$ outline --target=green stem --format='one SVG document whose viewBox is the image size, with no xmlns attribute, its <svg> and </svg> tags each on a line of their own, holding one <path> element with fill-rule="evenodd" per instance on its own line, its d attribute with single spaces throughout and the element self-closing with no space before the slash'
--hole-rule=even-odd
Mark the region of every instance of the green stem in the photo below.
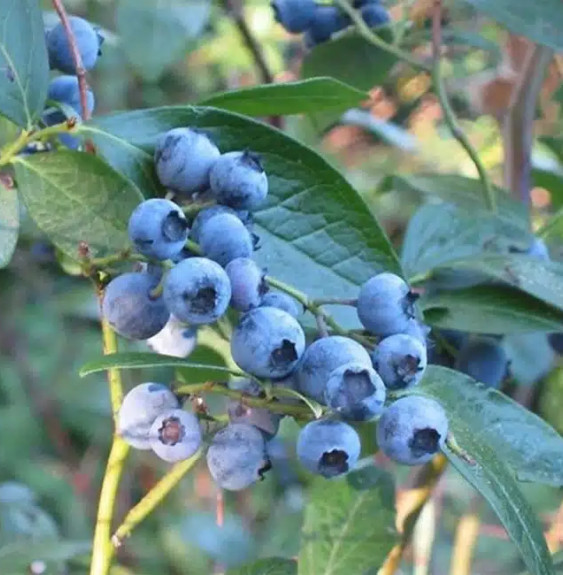
<svg viewBox="0 0 563 575">
<path fill-rule="evenodd" d="M 189 204 L 182 206 L 182 210 L 185 215 L 189 216 L 193 215 L 197 215 L 200 211 L 217 205 L 216 201 L 211 201 L 199 203 L 195 203 Z"/>
</svg>

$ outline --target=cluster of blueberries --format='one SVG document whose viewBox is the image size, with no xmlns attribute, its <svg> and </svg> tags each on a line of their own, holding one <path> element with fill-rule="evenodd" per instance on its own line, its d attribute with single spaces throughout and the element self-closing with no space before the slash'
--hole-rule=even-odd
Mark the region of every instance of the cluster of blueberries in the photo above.
<svg viewBox="0 0 563 575">
<path fill-rule="evenodd" d="M 155 148 L 155 168 L 161 183 L 179 195 L 209 194 L 217 204 L 200 210 L 190 223 L 179 205 L 167 199 L 150 199 L 141 203 L 131 214 L 128 229 L 131 242 L 151 263 L 141 272 L 124 273 L 111 280 L 104 291 L 103 314 L 113 328 L 127 338 L 142 340 L 156 337 L 171 322 L 195 327 L 215 322 L 225 314 L 229 306 L 241 314 L 230 341 L 232 358 L 250 378 L 230 383 L 249 396 L 264 396 L 260 380 L 269 380 L 274 388 L 288 387 L 327 406 L 329 416 L 303 426 L 297 445 L 298 458 L 309 471 L 331 478 L 353 469 L 360 455 L 360 438 L 349 422 L 372 420 L 380 415 L 376 433 L 381 450 L 397 461 L 412 465 L 425 463 L 444 445 L 448 428 L 447 418 L 438 402 L 418 396 L 399 399 L 385 410 L 386 389 L 403 389 L 419 383 L 427 365 L 426 328 L 416 320 L 413 307 L 416 297 L 401 278 L 391 273 L 380 273 L 363 284 L 357 302 L 358 316 L 364 328 L 381 339 L 372 355 L 356 340 L 339 335 L 322 337 L 307 347 L 305 333 L 296 318 L 301 311 L 296 301 L 285 293 L 269 291 L 264 270 L 252 259 L 255 244 L 249 212 L 262 204 L 268 194 L 268 180 L 259 156 L 247 150 L 222 154 L 205 132 L 192 128 L 175 128 L 161 136 Z M 119 416 L 119 432 L 135 448 L 151 449 L 161 458 L 169 462 L 190 458 L 203 444 L 198 418 L 180 408 L 179 400 L 171 390 L 161 384 L 145 383 L 133 389 L 125 398 Z M 228 408 L 230 423 L 214 435 L 206 452 L 209 469 L 218 486 L 233 490 L 243 489 L 260 478 L 270 465 L 266 442 L 276 434 L 281 416 L 263 408 L 251 408 L 232 400 Z M 172 260 L 173 266 L 165 272 L 155 261 Z"/>
<path fill-rule="evenodd" d="M 330 4 L 320 4 L 312 0 L 274 0 L 270 3 L 274 11 L 275 19 L 290 33 L 304 33 L 306 46 L 311 47 L 330 40 L 332 35 L 349 27 L 352 23 L 351 18 L 337 6 Z M 381 0 L 354 0 L 353 7 L 359 10 L 363 20 L 370 28 L 386 24 L 390 20 L 388 12 L 381 4 Z"/>
</svg>

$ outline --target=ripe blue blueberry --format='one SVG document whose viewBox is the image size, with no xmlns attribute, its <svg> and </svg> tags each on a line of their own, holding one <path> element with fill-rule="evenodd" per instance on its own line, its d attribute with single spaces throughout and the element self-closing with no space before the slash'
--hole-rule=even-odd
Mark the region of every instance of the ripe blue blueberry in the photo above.
<svg viewBox="0 0 563 575">
<path fill-rule="evenodd" d="M 423 376 L 427 365 L 427 358 L 426 345 L 417 338 L 404 334 L 395 334 L 380 341 L 373 354 L 373 365 L 388 389 L 403 389 L 411 387 L 419 383 Z"/>
<path fill-rule="evenodd" d="M 467 341 L 460 350 L 456 359 L 455 368 L 463 373 L 484 384 L 488 387 L 499 388 L 507 373 L 508 367 L 508 359 L 505 350 L 496 339 L 482 337 L 478 337 Z"/>
<path fill-rule="evenodd" d="M 268 180 L 261 163 L 259 155 L 248 151 L 242 152 L 232 152 L 221 155 L 211 168 L 210 175 L 210 187 L 213 194 L 218 203 L 227 205 L 235 209 L 249 210 L 258 208 L 266 198 L 268 191 Z"/>
<path fill-rule="evenodd" d="M 64 75 L 55 78 L 50 82 L 47 95 L 48 99 L 65 104 L 70 107 L 81 117 L 81 104 L 78 77 L 69 75 Z M 88 88 L 86 92 L 87 100 L 87 107 L 90 114 L 95 106 L 95 99 L 93 91 Z M 53 121 L 49 125 L 62 122 L 63 120 L 57 122 Z M 59 116 L 64 116 L 59 111 Z"/>
<path fill-rule="evenodd" d="M 209 470 L 214 480 L 219 487 L 233 491 L 245 489 L 258 480 L 263 479 L 265 474 L 271 467 L 266 451 L 266 444 L 263 436 L 258 429 L 250 425 L 242 423 L 232 423 L 215 434 L 207 453 L 207 462 Z"/>
<path fill-rule="evenodd" d="M 274 13 L 275 20 L 281 24 L 288 32 L 295 33 L 299 33 L 303 32 L 308 28 L 312 21 L 314 16 L 316 5 L 314 0 L 273 0 L 271 3 Z"/>
<path fill-rule="evenodd" d="M 273 307 L 282 310 L 296 318 L 300 315 L 301 311 L 296 301 L 288 295 L 282 292 L 268 291 L 262 298 L 260 304 L 261 307 Z"/>
<path fill-rule="evenodd" d="M 305 335 L 300 325 L 292 316 L 281 310 L 270 307 L 260 307 L 250 311 L 243 316 L 234 330 L 231 339 L 231 351 L 234 360 L 241 369 L 258 377 L 281 378 L 286 376 L 294 369 L 302 355 L 305 348 Z"/>
<path fill-rule="evenodd" d="M 224 270 L 216 263 L 206 258 L 194 257 L 182 261 L 174 266 L 169 272 L 165 280 L 163 295 L 166 305 L 172 314 L 181 321 L 194 325 L 209 324 L 214 322 L 226 312 L 231 296 L 231 288 L 229 279 Z"/>
<path fill-rule="evenodd" d="M 383 409 L 386 393 L 385 385 L 378 374 L 371 368 L 359 363 L 348 363 L 337 368 L 331 373 L 326 384 L 325 397 L 327 405 L 338 412 L 345 419 L 355 421 L 364 421 L 369 420 L 380 414 Z"/>
<path fill-rule="evenodd" d="M 194 455 L 200 447 L 202 442 L 202 435 L 199 422 L 196 416 L 181 409 L 170 409 L 159 414 L 154 421 L 149 431 L 150 447 L 157 456 L 165 461 L 173 463 L 187 459 Z"/>
<path fill-rule="evenodd" d="M 227 213 L 222 213 L 214 216 L 201 225 L 199 234 L 200 242 L 200 246 L 205 256 L 215 261 L 224 267 L 231 261 L 237 258 L 248 258 L 252 256 L 254 249 L 252 237 L 247 229 L 238 217 Z"/>
<path fill-rule="evenodd" d="M 361 447 L 359 436 L 353 428 L 344 422 L 329 420 L 311 421 L 300 431 L 297 442 L 297 456 L 302 465 L 312 473 L 319 474 L 326 478 L 334 477 L 345 473 L 354 468 L 360 455 Z"/>
<path fill-rule="evenodd" d="M 340 336 L 332 336 L 318 339 L 308 347 L 303 355 L 303 358 L 297 369 L 297 379 L 299 392 L 320 402 L 324 402 L 326 385 L 330 375 L 337 367 L 353 362 L 372 368 L 371 360 L 367 351 L 358 343 L 351 339 Z"/>
<path fill-rule="evenodd" d="M 169 131 L 160 137 L 157 143 L 155 151 L 155 161 L 157 174 L 160 181 L 164 186 L 180 193 L 189 194 L 206 190 L 209 186 L 209 175 L 211 167 L 220 156 L 220 152 L 213 142 L 201 131 L 189 128 L 177 128 Z"/>
<path fill-rule="evenodd" d="M 105 290 L 102 309 L 103 314 L 115 331 L 124 337 L 137 340 L 145 340 L 155 335 L 165 327 L 170 315 L 162 297 L 152 295 L 152 291 L 158 286 L 159 279 L 150 273 L 126 273 L 117 277 L 110 282 Z"/>
<path fill-rule="evenodd" d="M 367 25 L 371 28 L 375 27 L 380 26 L 389 22 L 390 18 L 388 12 L 384 7 L 377 3 L 371 3 L 364 5 L 361 9 L 361 14 L 362 18 Z"/>
<path fill-rule="evenodd" d="M 159 354 L 183 358 L 188 357 L 193 351 L 197 344 L 197 328 L 193 327 L 188 327 L 171 315 L 168 322 L 160 332 L 150 338 L 146 342 L 150 349 Z"/>
<path fill-rule="evenodd" d="M 188 226 L 186 218 L 179 206 L 169 200 L 153 198 L 145 201 L 138 205 L 130 217 L 128 226 L 129 238 L 139 252 L 148 257 L 163 260 L 174 258 L 182 251 L 188 236 Z"/>
<path fill-rule="evenodd" d="M 431 329 L 430 327 L 424 324 L 413 318 L 408 321 L 406 329 L 402 333 L 409 335 L 419 340 L 426 345 L 427 338 L 430 333 Z"/>
<path fill-rule="evenodd" d="M 377 275 L 368 280 L 361 288 L 357 305 L 358 316 L 365 329 L 377 335 L 386 336 L 402 332 L 407 329 L 409 320 L 415 317 L 413 305 L 418 296 L 409 290 L 408 285 L 398 276 L 391 273 L 385 272 Z"/>
<path fill-rule="evenodd" d="M 251 309 L 259 306 L 263 295 L 267 292 L 268 287 L 265 281 L 265 272 L 251 258 L 236 258 L 228 263 L 225 269 L 231 283 L 232 293 L 230 305 L 235 309 L 242 312 L 246 312 Z"/>
<path fill-rule="evenodd" d="M 448 422 L 447 417 L 441 405 L 434 400 L 420 396 L 410 396 L 399 399 L 384 411 L 377 425 L 377 442 L 381 450 L 389 457 L 395 461 L 407 465 L 418 465 L 428 462 L 439 450 L 443 449 L 448 433 Z"/>
<path fill-rule="evenodd" d="M 190 233 L 190 239 L 199 244 L 201 230 L 204 224 L 217 214 L 227 213 L 239 217 L 236 211 L 226 206 L 216 205 L 211 207 L 201 210 L 193 220 Z"/>
<path fill-rule="evenodd" d="M 97 61 L 103 39 L 91 24 L 82 18 L 71 16 L 69 22 L 72 31 L 85 69 L 89 70 L 93 68 Z M 76 74 L 76 69 L 67 36 L 62 23 L 59 23 L 51 30 L 47 34 L 46 38 L 50 67 L 67 74 Z"/>
<path fill-rule="evenodd" d="M 337 32 L 342 30 L 350 25 L 350 20 L 348 16 L 341 11 L 338 7 L 331 5 L 317 4 L 314 13 L 310 26 L 306 33 L 306 44 L 311 47 L 330 40 L 331 36 Z"/>
<path fill-rule="evenodd" d="M 119 411 L 117 426 L 118 432 L 128 444 L 135 448 L 146 450 L 150 449 L 150 430 L 153 423 L 160 414 L 171 409 L 179 408 L 179 401 L 169 388 L 159 383 L 143 383 L 131 389 L 125 396 Z"/>
</svg>

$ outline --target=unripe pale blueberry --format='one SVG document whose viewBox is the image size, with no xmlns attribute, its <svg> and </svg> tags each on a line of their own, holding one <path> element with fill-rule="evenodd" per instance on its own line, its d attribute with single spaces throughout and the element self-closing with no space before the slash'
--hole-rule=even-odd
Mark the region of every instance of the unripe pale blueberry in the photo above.
<svg viewBox="0 0 563 575">
<path fill-rule="evenodd" d="M 372 367 L 371 360 L 368 353 L 360 344 L 349 338 L 341 336 L 332 336 L 319 339 L 307 348 L 297 369 L 297 379 L 299 392 L 320 402 L 324 402 L 326 385 L 330 375 L 337 367 L 353 362 Z"/>
<path fill-rule="evenodd" d="M 410 396 L 399 399 L 384 411 L 377 425 L 377 442 L 381 450 L 393 460 L 406 465 L 418 465 L 428 462 L 440 450 L 444 447 L 448 432 L 448 422 L 447 417 L 441 405 L 434 400 L 420 396 Z"/>
<path fill-rule="evenodd" d="M 412 292 L 402 278 L 392 273 L 384 272 L 373 277 L 362 285 L 358 299 L 357 308 L 359 318 L 365 329 L 377 335 L 386 336 L 402 332 L 407 329 L 409 320 L 414 318 L 414 303 L 418 296 Z"/>
<path fill-rule="evenodd" d="M 145 340 L 155 335 L 165 327 L 170 315 L 162 297 L 153 297 L 152 292 L 159 284 L 159 278 L 147 273 L 125 273 L 112 280 L 105 289 L 102 310 L 104 316 L 116 332 L 127 338 L 138 340 Z"/>
<path fill-rule="evenodd" d="M 215 434 L 207 453 L 207 462 L 209 470 L 214 480 L 219 487 L 233 491 L 245 489 L 258 480 L 263 479 L 264 475 L 271 467 L 266 451 L 266 444 L 263 436 L 258 429 L 250 425 L 242 423 L 232 423 Z"/>
<path fill-rule="evenodd" d="M 351 22 L 348 16 L 336 6 L 321 4 L 317 4 L 309 27 L 306 33 L 306 41 L 309 46 L 313 46 L 328 41 L 332 35 L 350 25 Z"/>
<path fill-rule="evenodd" d="M 155 151 L 155 161 L 158 178 L 163 185 L 177 192 L 189 194 L 206 190 L 209 186 L 209 173 L 212 166 L 220 155 L 219 150 L 206 134 L 198 130 L 190 128 L 177 128 L 169 131 L 160 137 L 157 143 Z"/>
<path fill-rule="evenodd" d="M 91 24 L 87 21 L 79 17 L 71 16 L 69 20 L 70 27 L 73 33 L 79 53 L 80 53 L 83 66 L 86 70 L 92 69 L 96 63 L 100 52 L 101 43 L 103 39 Z M 65 30 L 61 22 L 46 34 L 47 47 L 50 67 L 67 74 L 76 74 L 76 69 L 71 50 Z"/>
<path fill-rule="evenodd" d="M 125 396 L 119 411 L 117 424 L 118 432 L 128 444 L 135 448 L 146 450 L 150 449 L 150 430 L 153 423 L 160 414 L 169 410 L 179 408 L 178 398 L 164 385 L 157 383 L 143 383 L 131 389 Z"/>
<path fill-rule="evenodd" d="M 295 33 L 300 33 L 305 31 L 310 25 L 314 17 L 316 5 L 314 0 L 273 0 L 271 3 L 274 13 L 275 20 L 283 26 L 288 32 Z"/>
<path fill-rule="evenodd" d="M 197 328 L 192 327 L 188 327 L 172 315 L 167 323 L 162 330 L 154 336 L 150 338 L 146 342 L 150 349 L 159 354 L 183 358 L 188 357 L 193 351 L 197 344 Z"/>
<path fill-rule="evenodd" d="M 312 473 L 319 474 L 326 478 L 334 477 L 345 473 L 354 468 L 360 455 L 361 447 L 359 436 L 353 428 L 344 422 L 329 420 L 311 421 L 301 429 L 297 442 L 297 456 L 302 465 Z"/>
<path fill-rule="evenodd" d="M 220 204 L 224 204 L 236 209 L 250 210 L 255 209 L 262 204 L 268 193 L 268 182 L 266 174 L 261 164 L 259 155 L 248 151 L 242 152 L 230 152 L 222 155 L 213 165 L 210 172 L 210 188 L 215 198 Z"/>
<path fill-rule="evenodd" d="M 261 307 L 273 307 L 284 311 L 296 318 L 300 315 L 301 311 L 296 301 L 290 296 L 282 292 L 268 291 L 262 298 L 260 304 Z"/>
<path fill-rule="evenodd" d="M 418 384 L 423 377 L 427 364 L 427 356 L 426 345 L 417 338 L 404 334 L 395 334 L 380 341 L 373 354 L 373 365 L 388 389 L 405 389 Z"/>
<path fill-rule="evenodd" d="M 213 323 L 226 312 L 231 296 L 231 288 L 229 279 L 224 270 L 216 263 L 206 258 L 194 257 L 182 261 L 174 266 L 169 272 L 164 283 L 163 297 L 167 307 L 173 315 L 181 321 L 196 325 Z"/>
<path fill-rule="evenodd" d="M 252 237 L 247 229 L 237 216 L 226 213 L 215 215 L 202 225 L 199 234 L 200 246 L 205 256 L 215 261 L 224 267 L 231 261 L 237 258 L 248 258 L 252 256 L 254 249 Z"/>
<path fill-rule="evenodd" d="M 292 316 L 275 308 L 265 307 L 251 310 L 242 317 L 233 332 L 231 339 L 231 350 L 233 358 L 239 367 L 245 371 L 259 377 L 282 378 L 289 374 L 295 367 L 302 355 L 305 347 L 305 335 L 300 325 Z"/>
<path fill-rule="evenodd" d="M 188 236 L 188 226 L 187 221 L 180 207 L 169 200 L 153 198 L 145 201 L 138 205 L 131 215 L 128 226 L 129 238 L 139 252 L 148 257 L 163 260 L 174 258 L 182 251 Z"/>
<path fill-rule="evenodd" d="M 349 363 L 339 367 L 332 371 L 327 381 L 325 393 L 326 404 L 340 414 L 343 418 L 354 421 L 362 421 L 369 420 L 380 414 L 383 409 L 386 395 L 385 385 L 378 374 L 372 368 L 359 363 Z"/>
<path fill-rule="evenodd" d="M 170 409 L 157 416 L 151 427 L 149 434 L 150 438 L 150 447 L 157 456 L 165 461 L 173 463 L 187 459 L 194 455 L 200 447 L 202 442 L 202 435 L 199 422 L 196 416 L 181 409 Z"/>
<path fill-rule="evenodd" d="M 265 272 L 251 258 L 236 258 L 228 263 L 225 269 L 231 283 L 232 293 L 230 305 L 235 309 L 242 312 L 246 312 L 251 309 L 259 306 L 263 295 L 267 292 L 268 287 L 265 281 Z"/>
<path fill-rule="evenodd" d="M 480 337 L 469 340 L 462 346 L 456 359 L 455 368 L 463 373 L 484 384 L 488 387 L 499 388 L 508 371 L 508 359 L 505 350 L 496 339 Z"/>
</svg>

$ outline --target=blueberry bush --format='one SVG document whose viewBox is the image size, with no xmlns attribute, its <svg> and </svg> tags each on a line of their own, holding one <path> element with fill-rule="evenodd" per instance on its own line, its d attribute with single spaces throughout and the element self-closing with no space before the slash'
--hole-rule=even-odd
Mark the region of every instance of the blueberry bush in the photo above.
<svg viewBox="0 0 563 575">
<path fill-rule="evenodd" d="M 559 0 L 332 0 L 274 0 L 270 3 L 199 0 L 67 0 L 0 0 L 0 298 L 0 573 L 66 574 L 389 575 L 401 573 L 491 573 L 562 574 L 563 454 L 561 335 L 563 331 L 563 183 L 562 96 L 563 6 Z"/>
</svg>

